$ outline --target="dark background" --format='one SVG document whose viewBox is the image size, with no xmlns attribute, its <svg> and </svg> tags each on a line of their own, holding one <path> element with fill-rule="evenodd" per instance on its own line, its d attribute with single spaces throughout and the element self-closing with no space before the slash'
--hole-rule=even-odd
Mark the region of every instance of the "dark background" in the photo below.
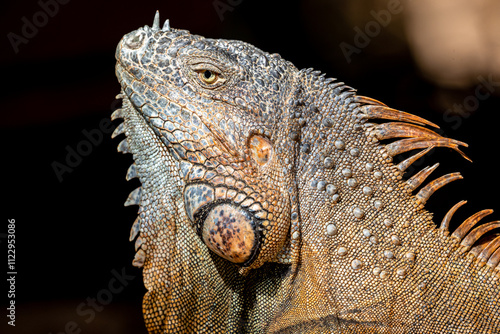
<svg viewBox="0 0 500 334">
<path fill-rule="evenodd" d="M 216 1 L 71 1 L 60 5 L 42 26 L 15 51 L 8 38 L 9 32 L 21 36 L 25 18 L 30 22 L 43 9 L 36 0 L 25 1 L 3 1 L 0 6 L 1 59 L 0 70 L 2 81 L 0 134 L 2 175 L 3 179 L 1 249 L 6 254 L 7 218 L 16 220 L 16 328 L 6 325 L 7 286 L 0 291 L 2 307 L 0 333 L 59 333 L 63 332 L 102 333 L 144 333 L 141 306 L 144 290 L 140 270 L 130 266 L 135 251 L 128 241 L 129 230 L 136 216 L 137 207 L 122 207 L 127 195 L 140 184 L 135 180 L 125 182 L 125 173 L 132 160 L 132 156 L 116 153 L 116 147 L 122 138 L 113 139 L 98 127 L 120 105 L 113 98 L 121 90 L 114 74 L 114 49 L 123 35 L 153 21 L 155 10 L 159 9 L 163 20 L 169 18 L 172 27 L 185 29 L 207 37 L 245 40 L 268 52 L 277 52 L 300 68 L 313 67 L 358 89 L 359 94 L 376 98 L 395 108 L 418 114 L 440 125 L 446 135 L 467 142 L 472 147 L 464 150 L 475 163 L 469 163 L 447 149 L 440 149 L 429 156 L 419 168 L 438 161 L 442 163 L 431 179 L 449 172 L 461 171 L 466 179 L 442 188 L 427 204 L 438 222 L 452 205 L 465 198 L 470 203 L 456 214 L 455 224 L 482 208 L 498 208 L 498 128 L 500 100 L 498 93 L 484 101 L 472 115 L 457 122 L 445 122 L 443 115 L 448 106 L 442 102 L 444 96 L 447 103 L 460 103 L 473 92 L 474 86 L 457 89 L 440 88 L 421 75 L 404 40 L 384 29 L 358 54 L 354 54 L 349 64 L 338 47 L 341 42 L 353 43 L 355 32 L 344 5 L 347 1 L 260 1 L 220 0 L 228 6 L 224 12 L 215 10 Z M 88 322 L 90 313 L 77 312 L 79 305 L 97 296 L 106 297 L 113 270 L 135 276 L 120 292 L 111 294 L 111 300 Z M 66 165 L 67 148 L 76 149 L 85 139 L 84 130 L 103 135 L 81 160 L 59 180 L 53 168 L 54 161 Z M 358 11 L 368 13 L 373 5 L 368 1 Z M 2 255 L 2 268 L 6 268 L 6 255 Z"/>
</svg>

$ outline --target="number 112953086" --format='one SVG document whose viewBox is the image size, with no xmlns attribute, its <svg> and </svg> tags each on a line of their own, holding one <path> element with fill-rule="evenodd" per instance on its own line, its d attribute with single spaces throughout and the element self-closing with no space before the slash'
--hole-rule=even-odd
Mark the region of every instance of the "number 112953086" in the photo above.
<svg viewBox="0 0 500 334">
<path fill-rule="evenodd" d="M 8 238 L 7 242 L 8 254 L 8 270 L 13 273 L 16 269 L 15 268 L 15 219 L 8 219 Z"/>
</svg>

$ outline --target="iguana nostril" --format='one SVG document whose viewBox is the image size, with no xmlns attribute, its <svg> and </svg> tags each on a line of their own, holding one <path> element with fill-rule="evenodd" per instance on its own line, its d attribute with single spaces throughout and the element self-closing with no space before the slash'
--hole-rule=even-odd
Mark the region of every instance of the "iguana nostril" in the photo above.
<svg viewBox="0 0 500 334">
<path fill-rule="evenodd" d="M 144 33 L 140 31 L 137 31 L 130 34 L 126 38 L 124 42 L 124 46 L 130 49 L 134 50 L 139 48 L 142 46 L 145 39 L 144 37 Z"/>
</svg>

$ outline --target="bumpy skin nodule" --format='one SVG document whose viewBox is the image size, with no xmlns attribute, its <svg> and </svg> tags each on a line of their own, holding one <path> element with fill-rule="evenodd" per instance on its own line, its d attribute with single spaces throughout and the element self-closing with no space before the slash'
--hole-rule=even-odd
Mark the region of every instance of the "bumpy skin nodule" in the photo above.
<svg viewBox="0 0 500 334">
<path fill-rule="evenodd" d="M 135 161 L 126 178 L 138 177 L 143 185 L 129 196 L 126 204 L 139 204 L 139 214 L 131 233 L 131 240 L 137 236 L 135 265 L 142 266 L 145 284 L 144 315 L 148 332 L 155 333 L 500 333 L 499 239 L 476 242 L 484 231 L 465 229 L 449 236 L 446 227 L 438 229 L 422 205 L 438 187 L 461 176 L 453 174 L 432 182 L 416 195 L 411 193 L 433 169 L 429 168 L 406 183 L 402 178 L 405 164 L 393 165 L 391 156 L 413 149 L 443 146 L 459 150 L 460 142 L 444 138 L 422 126 L 431 124 L 417 117 L 395 111 L 377 101 L 356 95 L 353 89 L 310 69 L 298 71 L 291 63 L 240 41 L 214 40 L 156 24 L 126 34 L 117 47 L 116 73 L 122 87 L 123 107 L 112 116 L 125 119 L 115 134 L 125 133 L 126 138 L 119 146 L 119 151 L 132 153 Z M 370 123 L 374 118 L 390 121 Z M 381 140 L 407 138 L 387 143 Z"/>
</svg>

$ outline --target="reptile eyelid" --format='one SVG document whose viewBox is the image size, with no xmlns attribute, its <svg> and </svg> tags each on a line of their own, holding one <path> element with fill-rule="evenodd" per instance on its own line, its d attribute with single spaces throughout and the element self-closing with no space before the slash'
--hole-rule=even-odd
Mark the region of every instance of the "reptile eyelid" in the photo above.
<svg viewBox="0 0 500 334">
<path fill-rule="evenodd" d="M 211 71 L 219 74 L 222 73 L 222 69 L 221 71 L 217 66 L 212 65 L 214 64 L 206 63 L 199 63 L 195 64 L 190 64 L 190 65 L 193 70 L 198 72 L 199 71 L 209 70 Z"/>
</svg>

